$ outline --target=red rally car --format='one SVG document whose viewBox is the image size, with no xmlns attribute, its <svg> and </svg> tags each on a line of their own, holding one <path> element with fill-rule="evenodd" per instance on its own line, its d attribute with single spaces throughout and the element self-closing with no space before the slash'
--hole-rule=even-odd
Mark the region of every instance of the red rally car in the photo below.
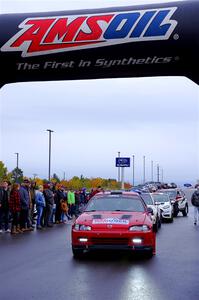
<svg viewBox="0 0 199 300">
<path fill-rule="evenodd" d="M 152 212 L 152 209 L 147 207 L 145 203 L 139 194 L 132 192 L 114 191 L 112 192 L 105 192 L 96 194 L 93 198 L 91 198 L 83 213 L 76 219 L 72 227 L 72 250 L 75 258 L 82 256 L 84 252 L 101 249 L 122 250 L 129 250 L 133 252 L 144 252 L 151 258 L 156 252 L 156 235 L 153 231 L 153 224 L 151 216 Z"/>
</svg>

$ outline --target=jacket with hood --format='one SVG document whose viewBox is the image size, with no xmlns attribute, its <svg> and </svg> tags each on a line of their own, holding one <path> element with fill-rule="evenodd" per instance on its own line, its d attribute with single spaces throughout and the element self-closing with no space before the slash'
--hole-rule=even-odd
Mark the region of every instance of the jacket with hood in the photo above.
<svg viewBox="0 0 199 300">
<path fill-rule="evenodd" d="M 199 190 L 196 190 L 193 194 L 191 198 L 191 202 L 193 206 L 199 207 Z"/>
</svg>

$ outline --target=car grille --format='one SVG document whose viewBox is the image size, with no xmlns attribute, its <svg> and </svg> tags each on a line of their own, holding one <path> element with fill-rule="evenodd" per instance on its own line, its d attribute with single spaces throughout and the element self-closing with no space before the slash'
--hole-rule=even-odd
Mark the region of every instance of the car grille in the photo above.
<svg viewBox="0 0 199 300">
<path fill-rule="evenodd" d="M 127 245 L 128 243 L 128 239 L 126 238 L 92 238 L 91 241 L 93 244 L 100 245 Z"/>
</svg>

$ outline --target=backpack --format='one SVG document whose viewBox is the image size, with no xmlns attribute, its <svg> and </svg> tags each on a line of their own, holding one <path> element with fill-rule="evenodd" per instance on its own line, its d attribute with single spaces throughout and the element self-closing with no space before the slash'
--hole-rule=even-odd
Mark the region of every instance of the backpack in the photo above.
<svg viewBox="0 0 199 300">
<path fill-rule="evenodd" d="M 68 207 L 66 202 L 64 201 L 63 201 L 59 204 L 61 204 L 61 210 L 64 212 L 68 212 Z"/>
<path fill-rule="evenodd" d="M 191 201 L 193 206 L 199 207 L 199 192 L 197 191 L 196 190 L 192 196 Z"/>
</svg>

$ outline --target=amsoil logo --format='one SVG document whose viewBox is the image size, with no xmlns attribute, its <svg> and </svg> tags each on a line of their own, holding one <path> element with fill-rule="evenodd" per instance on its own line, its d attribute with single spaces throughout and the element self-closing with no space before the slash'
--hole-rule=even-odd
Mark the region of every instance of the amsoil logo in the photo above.
<svg viewBox="0 0 199 300">
<path fill-rule="evenodd" d="M 101 14 L 66 16 L 45 17 L 29 18 L 24 20 L 18 27 L 22 29 L 0 48 L 3 52 L 14 51 L 22 51 L 21 57 L 35 56 L 68 51 L 107 46 L 118 44 L 133 42 L 153 41 L 160 40 L 168 40 L 177 25 L 177 21 L 170 19 L 178 7 L 171 7 L 169 8 L 153 9 L 145 10 L 122 12 L 116 12 Z"/>
</svg>

